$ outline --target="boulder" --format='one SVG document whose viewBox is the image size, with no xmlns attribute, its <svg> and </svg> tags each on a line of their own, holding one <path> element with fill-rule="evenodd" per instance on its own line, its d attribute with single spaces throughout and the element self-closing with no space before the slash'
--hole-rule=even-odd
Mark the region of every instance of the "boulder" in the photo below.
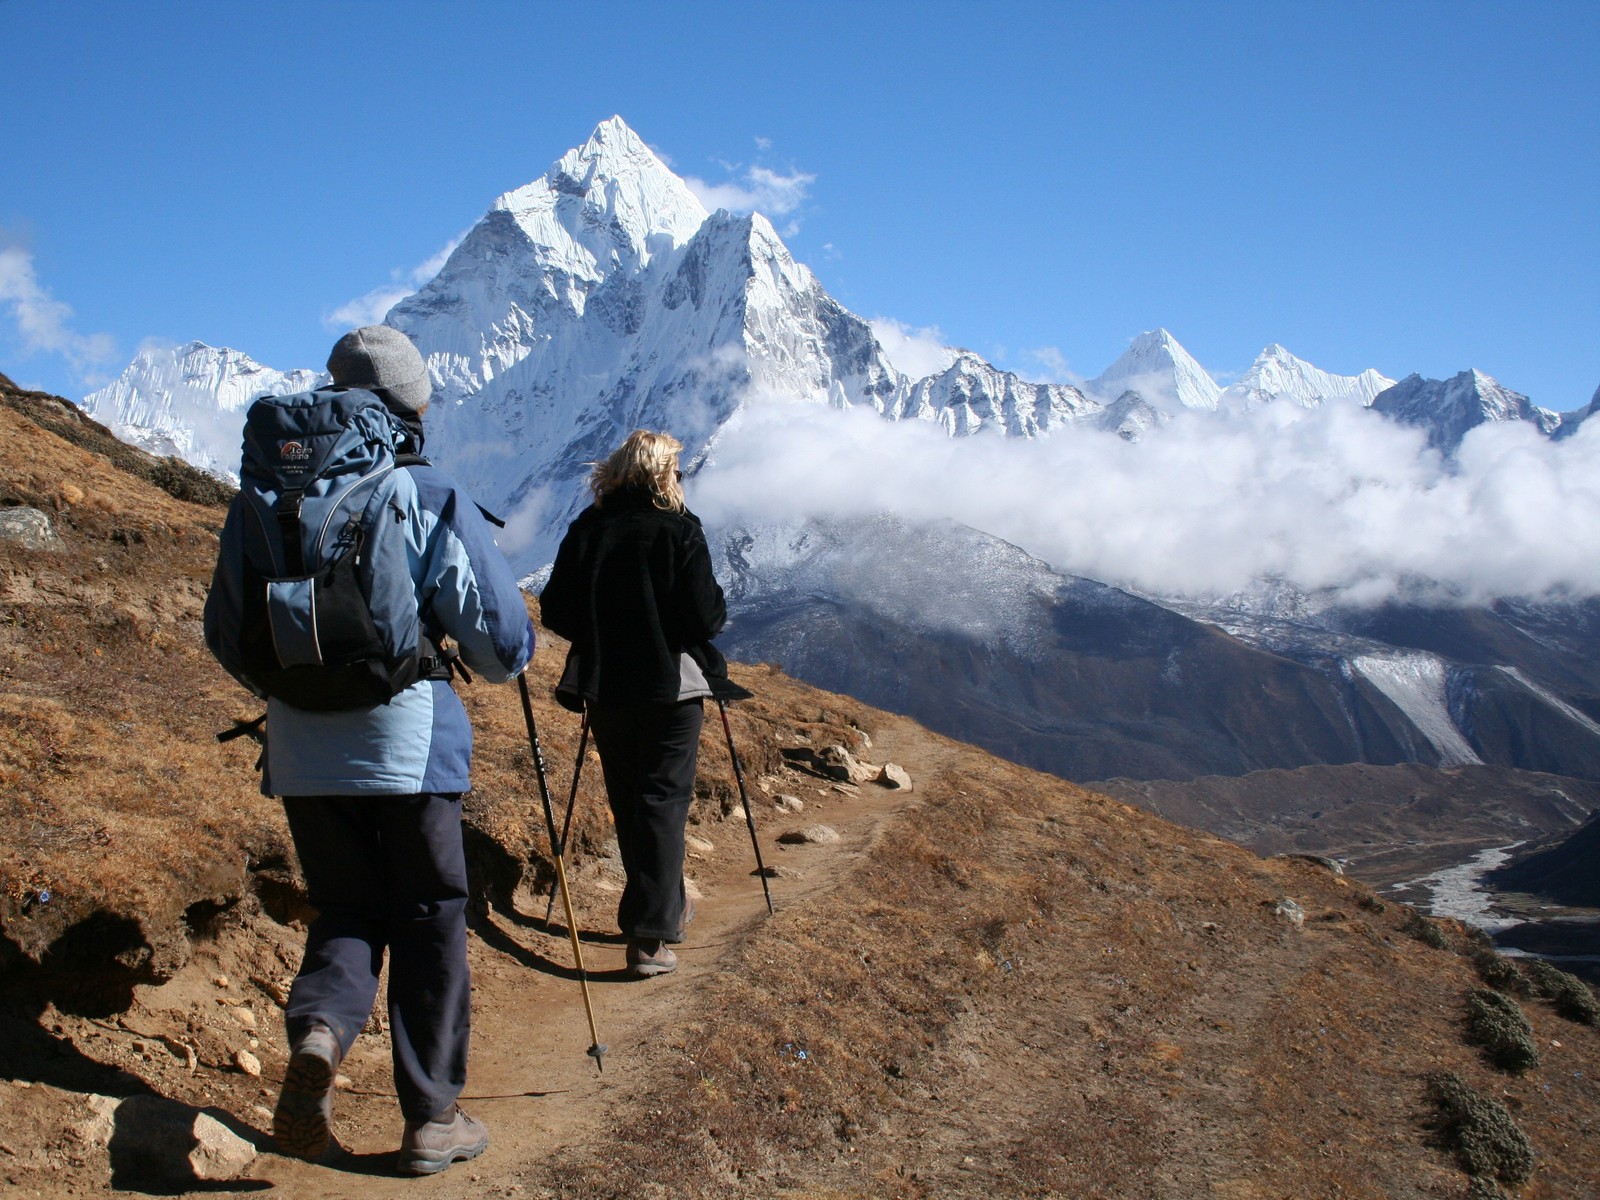
<svg viewBox="0 0 1600 1200">
<path fill-rule="evenodd" d="M 873 779 L 878 774 L 878 768 L 860 761 L 843 746 L 836 745 L 825 748 L 817 757 L 817 769 L 826 776 L 840 781 L 859 784 Z"/>
<path fill-rule="evenodd" d="M 1274 914 L 1283 918 L 1296 930 L 1303 929 L 1305 921 L 1305 911 L 1294 899 L 1285 898 L 1277 901 L 1273 908 Z"/>
<path fill-rule="evenodd" d="M 911 778 L 906 770 L 895 763 L 886 763 L 876 777 L 876 781 L 879 785 L 892 789 L 911 788 L 912 784 Z"/>
<path fill-rule="evenodd" d="M 177 1184 L 238 1179 L 256 1159 L 256 1148 L 207 1112 L 156 1095 L 137 1095 L 122 1100 L 101 1096 L 89 1096 L 90 1115 L 74 1131 L 81 1140 L 107 1148 L 115 1182 L 155 1179 Z"/>
<path fill-rule="evenodd" d="M 15 542 L 31 550 L 50 551 L 62 549 L 63 543 L 56 533 L 48 515 L 38 509 L 27 507 L 0 508 L 0 539 Z"/>
</svg>

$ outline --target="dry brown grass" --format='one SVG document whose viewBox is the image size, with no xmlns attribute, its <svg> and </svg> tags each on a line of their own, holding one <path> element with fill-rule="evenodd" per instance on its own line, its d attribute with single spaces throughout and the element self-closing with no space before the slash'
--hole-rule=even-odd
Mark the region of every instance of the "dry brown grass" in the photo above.
<svg viewBox="0 0 1600 1200">
<path fill-rule="evenodd" d="M 953 748 L 942 777 L 918 780 L 919 809 L 891 828 L 844 884 L 802 911 L 786 911 L 754 933 L 680 1028 L 667 1035 L 662 1082 L 614 1120 L 610 1141 L 558 1175 L 563 1196 L 1029 1196 L 1150 1198 L 1324 1196 L 1380 1198 L 1461 1194 L 1467 1181 L 1431 1136 L 1427 1077 L 1440 1063 L 1507 1098 L 1541 1152 L 1538 1195 L 1579 1197 L 1600 1168 L 1600 1109 L 1585 1091 L 1600 1064 L 1600 1044 L 1548 1018 L 1536 1035 L 1565 1046 L 1562 1069 L 1489 1079 L 1461 1030 L 1458 998 L 1473 969 L 1466 950 L 1441 952 L 1406 936 L 1402 906 L 1374 913 L 1365 889 L 1305 863 L 1259 860 L 1236 846 L 1173 827 L 1078 788 Z M 1297 898 L 1309 917 L 1298 931 L 1272 911 L 1282 897 Z"/>
</svg>

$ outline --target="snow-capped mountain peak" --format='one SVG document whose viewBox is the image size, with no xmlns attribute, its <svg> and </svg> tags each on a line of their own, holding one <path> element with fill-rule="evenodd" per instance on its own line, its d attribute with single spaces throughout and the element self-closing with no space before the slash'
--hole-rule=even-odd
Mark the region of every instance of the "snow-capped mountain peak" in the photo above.
<svg viewBox="0 0 1600 1200">
<path fill-rule="evenodd" d="M 1220 404 L 1224 407 L 1250 409 L 1279 400 L 1286 400 L 1305 408 L 1317 408 L 1327 403 L 1356 403 L 1367 407 L 1380 392 L 1394 385 L 1394 381 L 1369 368 L 1356 376 L 1341 376 L 1328 373 L 1297 357 L 1280 344 L 1275 343 L 1263 349 L 1247 372 L 1221 394 Z"/>
<path fill-rule="evenodd" d="M 1139 335 L 1111 367 L 1085 385 L 1084 391 L 1106 403 L 1111 403 L 1128 391 L 1134 391 L 1154 407 L 1168 411 L 1187 409 L 1216 410 L 1222 390 L 1215 381 L 1166 329 L 1159 328 Z"/>
<path fill-rule="evenodd" d="M 661 161 L 619 116 L 602 122 L 584 145 L 567 152 L 541 178 L 497 197 L 490 211 L 508 213 L 532 244 L 546 248 L 548 262 L 597 279 L 618 266 L 636 268 L 645 265 L 654 253 L 681 246 L 700 228 L 708 213 L 684 182 Z"/>
</svg>

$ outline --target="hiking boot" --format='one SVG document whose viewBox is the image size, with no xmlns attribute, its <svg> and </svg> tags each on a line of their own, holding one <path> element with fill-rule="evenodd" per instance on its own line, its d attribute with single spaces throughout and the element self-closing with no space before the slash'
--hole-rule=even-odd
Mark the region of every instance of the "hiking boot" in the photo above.
<svg viewBox="0 0 1600 1200">
<path fill-rule="evenodd" d="M 670 973 L 677 968 L 677 958 L 673 950 L 663 941 L 642 941 L 630 939 L 627 948 L 627 963 L 629 971 L 634 977 L 645 978 Z"/>
<path fill-rule="evenodd" d="M 489 1139 L 485 1125 L 455 1105 L 442 1116 L 426 1122 L 406 1122 L 397 1166 L 402 1174 L 427 1175 L 443 1171 L 455 1162 L 475 1158 L 486 1150 Z"/>
<path fill-rule="evenodd" d="M 342 1057 L 342 1050 L 337 1036 L 325 1024 L 313 1024 L 294 1041 L 273 1120 L 273 1132 L 279 1151 L 284 1154 L 311 1161 L 319 1160 L 329 1147 L 332 1100 L 336 1070 Z"/>
</svg>

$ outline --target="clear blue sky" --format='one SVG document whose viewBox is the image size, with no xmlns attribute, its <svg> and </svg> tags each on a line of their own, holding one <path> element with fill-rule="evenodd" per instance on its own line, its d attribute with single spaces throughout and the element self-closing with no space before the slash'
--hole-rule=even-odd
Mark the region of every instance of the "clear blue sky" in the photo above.
<svg viewBox="0 0 1600 1200">
<path fill-rule="evenodd" d="M 1096 375 L 1142 330 L 1165 325 L 1224 382 L 1275 340 L 1326 370 L 1444 377 L 1473 366 L 1558 411 L 1587 404 L 1600 377 L 1600 3 L 763 3 L 137 3 L 0 0 L 6 91 L 0 123 L 0 372 L 75 398 L 120 370 L 145 338 L 232 345 L 279 369 L 322 364 L 337 308 L 414 270 L 480 216 L 497 194 L 535 178 L 607 116 L 619 113 L 684 176 L 749 187 L 752 166 L 805 180 L 798 205 L 773 220 L 834 296 L 858 313 L 929 328 L 1032 378 Z"/>
</svg>

